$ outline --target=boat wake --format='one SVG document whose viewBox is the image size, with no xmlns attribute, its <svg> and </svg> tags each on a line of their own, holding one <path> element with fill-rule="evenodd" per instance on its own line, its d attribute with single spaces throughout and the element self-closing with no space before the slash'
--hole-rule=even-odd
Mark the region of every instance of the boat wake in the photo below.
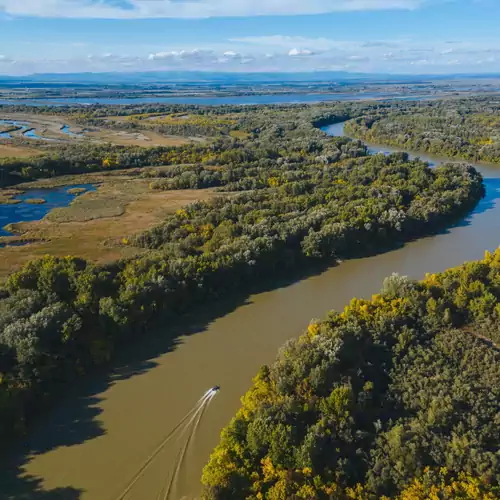
<svg viewBox="0 0 500 500">
<path fill-rule="evenodd" d="M 207 407 L 220 390 L 220 386 L 215 386 L 207 391 L 198 401 L 194 406 L 183 418 L 163 439 L 152 453 L 148 457 L 130 480 L 126 487 L 117 498 L 116 500 L 124 500 L 128 498 L 137 482 L 143 477 L 147 470 L 169 442 L 173 441 L 177 442 L 181 446 L 169 475 L 167 485 L 162 487 L 157 497 L 157 500 L 169 500 L 175 487 L 176 482 L 188 451 Z"/>
</svg>

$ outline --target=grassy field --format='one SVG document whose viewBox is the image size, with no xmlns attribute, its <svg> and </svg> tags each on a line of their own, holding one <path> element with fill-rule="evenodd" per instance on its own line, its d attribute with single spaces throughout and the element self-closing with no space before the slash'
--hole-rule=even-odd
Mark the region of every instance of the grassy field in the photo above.
<svg viewBox="0 0 500 500">
<path fill-rule="evenodd" d="M 128 237 L 143 231 L 160 222 L 165 215 L 196 200 L 204 200 L 214 195 L 212 190 L 155 191 L 150 188 L 150 184 L 161 171 L 162 167 L 154 169 L 135 169 L 55 177 L 22 184 L 13 189 L 0 190 L 0 204 L 17 203 L 13 198 L 27 189 L 40 188 L 50 188 L 80 184 L 92 184 L 97 187 L 97 191 L 78 193 L 71 206 L 52 210 L 42 221 L 19 223 L 8 227 L 16 235 L 11 237 L 0 237 L 0 281 L 31 259 L 47 254 L 59 256 L 74 255 L 99 263 L 105 263 L 136 254 L 140 249 L 132 248 L 123 243 Z M 203 137 L 190 138 L 160 134 L 153 129 L 154 122 L 141 121 L 152 125 L 139 130 L 125 130 L 121 127 L 115 128 L 82 125 L 73 114 L 1 113 L 0 118 L 23 122 L 39 136 L 53 141 L 32 140 L 23 136 L 21 130 L 12 133 L 12 139 L 0 139 L 0 158 L 12 157 L 25 158 L 40 155 L 57 148 L 61 144 L 83 142 L 99 144 L 108 143 L 127 146 L 176 146 L 194 142 L 205 142 Z M 155 119 L 169 121 L 191 119 L 186 115 L 168 117 L 151 115 Z M 42 199 L 33 198 L 25 202 L 34 204 L 43 203 Z M 70 127 L 70 134 L 62 132 L 65 125 Z M 141 178 L 137 174 L 149 172 L 147 178 Z M 24 242 L 30 242 L 21 246 L 14 245 Z"/>
<path fill-rule="evenodd" d="M 41 115 L 34 113 L 0 113 L 0 119 L 14 120 L 29 124 L 36 134 L 44 138 L 61 143 L 85 142 L 104 143 L 111 143 L 116 145 L 149 147 L 154 146 L 174 146 L 186 144 L 193 141 L 184 137 L 163 135 L 151 130 L 127 131 L 129 130 L 102 128 L 93 126 L 89 128 L 79 125 L 71 115 Z M 37 154 L 36 150 L 13 145 L 8 139 L 0 139 L 0 157 L 8 157 L 12 156 L 23 157 L 32 156 Z M 33 140 L 23 136 L 23 129 L 11 133 L 13 139 L 32 142 Z M 63 126 L 69 126 L 71 134 L 62 133 Z M 43 146 L 51 146 L 49 141 Z M 9 130 L 13 127 L 9 125 Z"/>
<path fill-rule="evenodd" d="M 17 157 L 21 158 L 25 158 L 35 156 L 42 154 L 42 152 L 36 150 L 31 148 L 21 146 L 17 146 L 12 144 L 8 144 L 0 143 L 0 158 Z"/>
<path fill-rule="evenodd" d="M 164 136 L 155 132 L 142 130 L 136 132 L 120 131 L 116 131 L 105 129 L 99 129 L 101 130 L 87 132 L 85 136 L 101 142 L 109 142 L 113 144 L 128 146 L 177 146 L 187 144 L 191 142 L 189 139 L 176 136 Z"/>
<path fill-rule="evenodd" d="M 96 191 L 88 192 L 77 197 L 69 207 L 54 210 L 41 221 L 16 224 L 12 226 L 18 236 L 0 238 L 0 244 L 21 240 L 32 241 L 29 245 L 0 248 L 0 281 L 29 260 L 47 254 L 59 256 L 74 255 L 99 263 L 105 263 L 137 254 L 142 250 L 124 245 L 123 239 L 143 231 L 161 221 L 164 216 L 196 200 L 206 200 L 214 195 L 214 190 L 183 190 L 166 192 L 152 191 L 149 186 L 151 180 L 141 179 L 128 175 L 124 172 L 113 172 L 113 175 L 92 174 L 57 179 L 57 185 L 65 185 L 87 183 L 100 183 Z M 26 187 L 46 187 L 55 183 L 53 179 L 20 186 L 21 189 Z"/>
</svg>

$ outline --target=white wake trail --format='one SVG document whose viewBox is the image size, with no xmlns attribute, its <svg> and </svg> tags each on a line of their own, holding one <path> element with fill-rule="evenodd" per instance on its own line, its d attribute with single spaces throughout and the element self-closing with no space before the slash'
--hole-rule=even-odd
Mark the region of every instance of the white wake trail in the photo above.
<svg viewBox="0 0 500 500">
<path fill-rule="evenodd" d="M 168 500 L 173 486 L 177 480 L 180 471 L 185 459 L 186 453 L 189 448 L 198 428 L 204 413 L 209 405 L 211 401 L 215 396 L 217 392 L 212 390 L 210 395 L 204 402 L 197 412 L 197 415 L 194 415 L 190 422 L 191 423 L 196 418 L 194 425 L 190 434 L 184 446 L 180 451 L 177 460 L 177 464 L 174 472 L 171 477 L 167 490 L 164 495 L 163 500 Z M 183 434 L 185 430 L 184 428 Z"/>
<path fill-rule="evenodd" d="M 153 452 L 146 460 L 130 481 L 125 490 L 120 495 L 117 500 L 123 500 L 133 487 L 140 479 L 156 457 L 164 448 L 167 443 L 174 437 L 175 433 L 179 430 L 181 431 L 180 438 L 189 427 L 198 414 L 200 410 L 202 410 L 205 405 L 206 401 L 212 397 L 214 393 L 213 389 L 210 389 L 202 396 L 194 406 L 183 418 L 171 432 L 167 435 Z M 186 422 L 191 416 L 191 418 L 186 424 Z"/>
</svg>

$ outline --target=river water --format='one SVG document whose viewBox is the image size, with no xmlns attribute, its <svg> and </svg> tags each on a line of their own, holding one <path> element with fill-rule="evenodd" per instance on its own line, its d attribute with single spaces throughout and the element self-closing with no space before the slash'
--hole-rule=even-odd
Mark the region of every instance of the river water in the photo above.
<svg viewBox="0 0 500 500">
<path fill-rule="evenodd" d="M 165 341 L 161 331 L 152 334 L 122 353 L 112 369 L 86 380 L 35 429 L 15 459 L 20 475 L 10 477 L 9 493 L 16 491 L 12 498 L 60 498 L 94 500 L 115 500 L 122 498 L 141 500 L 195 498 L 200 494 L 200 475 L 211 451 L 218 442 L 220 429 L 227 425 L 239 406 L 239 399 L 250 386 L 252 378 L 262 364 L 272 362 L 279 348 L 288 338 L 299 336 L 313 318 L 322 318 L 329 309 L 342 309 L 352 297 L 368 297 L 378 292 L 385 277 L 395 272 L 421 279 L 426 272 L 439 272 L 467 261 L 482 258 L 486 249 L 493 250 L 500 244 L 500 167 L 476 165 L 486 178 L 487 195 L 471 214 L 442 234 L 422 239 L 382 255 L 348 261 L 314 276 L 283 284 L 241 300 L 236 297 L 201 311 L 178 327 L 183 335 L 175 345 Z M 204 413 L 169 496 L 164 494 L 169 478 L 177 466 L 181 444 L 170 441 L 143 473 L 137 474 L 146 460 L 207 389 L 220 384 L 221 389 Z M 331 135 L 342 135 L 342 124 L 324 128 Z M 122 495 L 134 477 L 136 481 L 126 495 Z M 388 151 L 388 147 L 372 146 L 373 151 Z M 39 497 L 32 492 L 37 488 L 47 492 Z"/>
<path fill-rule="evenodd" d="M 394 92 L 348 92 L 344 93 L 316 93 L 308 94 L 300 93 L 256 95 L 220 96 L 152 97 L 122 98 L 96 98 L 72 97 L 37 99 L 0 99 L 0 105 L 56 106 L 82 105 L 86 106 L 95 105 L 110 105 L 173 104 L 200 105 L 210 106 L 221 105 L 254 105 L 312 103 L 336 101 L 368 100 L 379 99 L 402 100 L 418 100 L 434 98 L 434 95 L 416 95 L 394 94 Z"/>
</svg>

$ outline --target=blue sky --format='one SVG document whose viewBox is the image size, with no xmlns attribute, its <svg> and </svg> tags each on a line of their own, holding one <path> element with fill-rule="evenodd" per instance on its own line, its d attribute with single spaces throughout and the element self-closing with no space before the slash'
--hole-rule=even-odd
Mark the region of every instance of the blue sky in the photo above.
<svg viewBox="0 0 500 500">
<path fill-rule="evenodd" d="M 0 0 L 0 74 L 23 74 L 39 72 L 185 70 L 236 71 L 293 71 L 338 70 L 361 72 L 424 73 L 500 72 L 500 0 Z"/>
</svg>

